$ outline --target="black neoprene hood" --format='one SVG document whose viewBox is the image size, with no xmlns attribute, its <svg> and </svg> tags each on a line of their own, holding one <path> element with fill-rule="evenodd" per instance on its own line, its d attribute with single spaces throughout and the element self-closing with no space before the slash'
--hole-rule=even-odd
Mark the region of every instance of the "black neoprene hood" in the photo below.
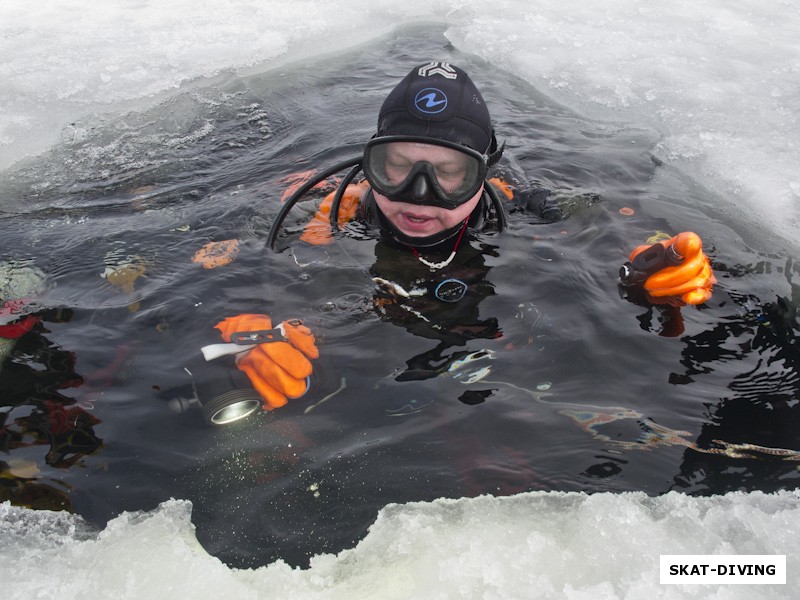
<svg viewBox="0 0 800 600">
<path fill-rule="evenodd" d="M 470 78 L 463 70 L 448 63 L 432 62 L 415 67 L 393 90 L 384 102 L 379 113 L 377 136 L 404 135 L 445 140 L 468 147 L 480 153 L 489 153 L 493 138 L 491 120 L 488 109 L 480 93 Z"/>
</svg>

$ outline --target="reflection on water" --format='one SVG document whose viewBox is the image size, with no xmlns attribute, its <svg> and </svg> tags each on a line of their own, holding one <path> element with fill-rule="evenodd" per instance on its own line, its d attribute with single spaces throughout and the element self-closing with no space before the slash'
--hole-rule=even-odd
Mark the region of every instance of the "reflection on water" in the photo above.
<svg viewBox="0 0 800 600">
<path fill-rule="evenodd" d="M 555 105 L 518 80 L 443 46 L 438 31 L 401 31 L 393 38 L 309 68 L 233 79 L 222 87 L 183 94 L 147 114 L 127 114 L 101 127 L 76 122 L 76 134 L 50 154 L 5 174 L 0 185 L 0 229 L 10 261 L 33 262 L 49 280 L 27 314 L 36 321 L 8 345 L 0 380 L 2 395 L 2 496 L 24 506 L 69 508 L 100 524 L 124 510 L 150 509 L 169 497 L 191 499 L 199 537 L 208 550 L 234 565 L 261 565 L 280 557 L 304 565 L 311 555 L 353 546 L 386 503 L 538 490 L 641 491 L 657 494 L 673 489 L 699 494 L 797 487 L 799 369 L 797 263 L 770 239 L 754 250 L 747 228 L 715 218 L 715 197 L 648 156 L 656 136 L 625 124 L 590 122 Z M 372 133 L 378 105 L 408 64 L 405 46 L 462 65 L 483 89 L 508 152 L 500 166 L 510 180 L 548 191 L 571 216 L 551 224 L 515 212 L 504 235 L 476 234 L 443 277 L 468 282 L 465 299 L 445 306 L 419 285 L 428 270 L 419 261 L 398 259 L 383 244 L 358 231 L 344 232 L 331 247 L 268 253 L 263 240 L 292 176 L 350 157 Z M 214 322 L 240 312 L 266 312 L 279 319 L 300 317 L 315 332 L 321 351 L 309 394 L 279 410 L 224 429 L 207 427 L 192 402 L 192 382 L 183 370 Z M 630 249 L 658 231 L 675 232 L 693 228 L 703 237 L 719 281 L 713 299 L 703 307 L 663 310 L 620 299 L 615 276 Z M 238 238 L 236 253 L 210 268 L 195 260 L 200 250 Z M 314 202 L 300 203 L 286 224 L 290 235 L 314 212 Z M 397 289 L 424 291 L 404 298 Z"/>
<path fill-rule="evenodd" d="M 46 338 L 46 323 L 63 323 L 69 321 L 69 311 L 56 309 L 36 312 L 25 317 L 34 321 L 28 331 L 15 340 L 0 374 L 0 384 L 3 390 L 0 417 L 0 447 L 11 456 L 30 456 L 28 449 L 43 447 L 45 452 L 34 454 L 40 460 L 14 458 L 2 463 L 0 498 L 29 507 L 54 509 L 70 509 L 71 505 L 67 490 L 57 479 L 40 478 L 39 460 L 56 469 L 67 469 L 103 445 L 94 430 L 101 421 L 61 392 L 66 389 L 78 387 L 86 382 L 76 371 L 76 356 L 74 352 L 62 349 Z"/>
</svg>

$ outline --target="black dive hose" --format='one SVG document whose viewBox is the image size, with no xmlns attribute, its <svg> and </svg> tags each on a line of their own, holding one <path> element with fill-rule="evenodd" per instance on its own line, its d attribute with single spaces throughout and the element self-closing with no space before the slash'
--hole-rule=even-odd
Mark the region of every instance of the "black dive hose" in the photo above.
<svg viewBox="0 0 800 600">
<path fill-rule="evenodd" d="M 322 172 L 302 185 L 286 202 L 276 216 L 268 234 L 267 241 L 267 247 L 274 251 L 275 242 L 281 226 L 283 222 L 292 208 L 299 200 L 303 196 L 307 193 L 315 186 L 325 179 L 338 172 L 348 167 L 355 165 L 359 165 L 359 170 L 361 165 L 362 155 L 339 163 Z M 351 176 L 355 176 L 354 172 Z"/>
<path fill-rule="evenodd" d="M 498 224 L 498 232 L 503 231 L 507 226 L 507 218 L 504 206 L 497 193 L 493 185 L 487 181 L 484 188 L 488 195 L 497 214 Z"/>
<path fill-rule="evenodd" d="M 334 231 L 338 231 L 338 218 L 341 202 L 347 187 L 362 168 L 362 164 L 360 161 L 346 176 L 339 186 L 333 199 L 330 211 L 330 222 L 331 226 Z"/>
</svg>

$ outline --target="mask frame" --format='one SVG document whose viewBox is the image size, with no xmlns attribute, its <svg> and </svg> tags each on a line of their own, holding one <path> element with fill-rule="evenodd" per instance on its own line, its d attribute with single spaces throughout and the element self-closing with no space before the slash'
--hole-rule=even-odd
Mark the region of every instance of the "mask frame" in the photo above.
<svg viewBox="0 0 800 600">
<path fill-rule="evenodd" d="M 440 207 L 449 210 L 457 208 L 475 196 L 485 181 L 489 163 L 489 156 L 458 144 L 441 140 L 416 136 L 393 135 L 372 138 L 365 146 L 362 161 L 364 175 L 373 189 L 390 200 L 414 204 Z M 390 177 L 387 173 L 388 153 L 388 146 L 395 143 L 418 143 L 453 150 L 466 157 L 465 167 L 466 181 L 450 192 L 443 185 L 433 163 L 424 160 L 415 162 L 410 168 L 402 181 L 394 185 L 389 181 Z"/>
</svg>

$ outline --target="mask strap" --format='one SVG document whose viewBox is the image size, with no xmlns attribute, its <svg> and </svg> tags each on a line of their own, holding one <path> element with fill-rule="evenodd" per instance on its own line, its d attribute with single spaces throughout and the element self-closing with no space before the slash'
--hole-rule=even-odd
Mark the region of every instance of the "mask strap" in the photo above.
<svg viewBox="0 0 800 600">
<path fill-rule="evenodd" d="M 492 130 L 492 137 L 489 149 L 489 153 L 487 157 L 487 167 L 490 167 L 497 163 L 501 157 L 504 151 L 505 147 L 505 140 L 502 145 L 498 150 L 498 144 L 495 135 L 494 130 Z"/>
</svg>

